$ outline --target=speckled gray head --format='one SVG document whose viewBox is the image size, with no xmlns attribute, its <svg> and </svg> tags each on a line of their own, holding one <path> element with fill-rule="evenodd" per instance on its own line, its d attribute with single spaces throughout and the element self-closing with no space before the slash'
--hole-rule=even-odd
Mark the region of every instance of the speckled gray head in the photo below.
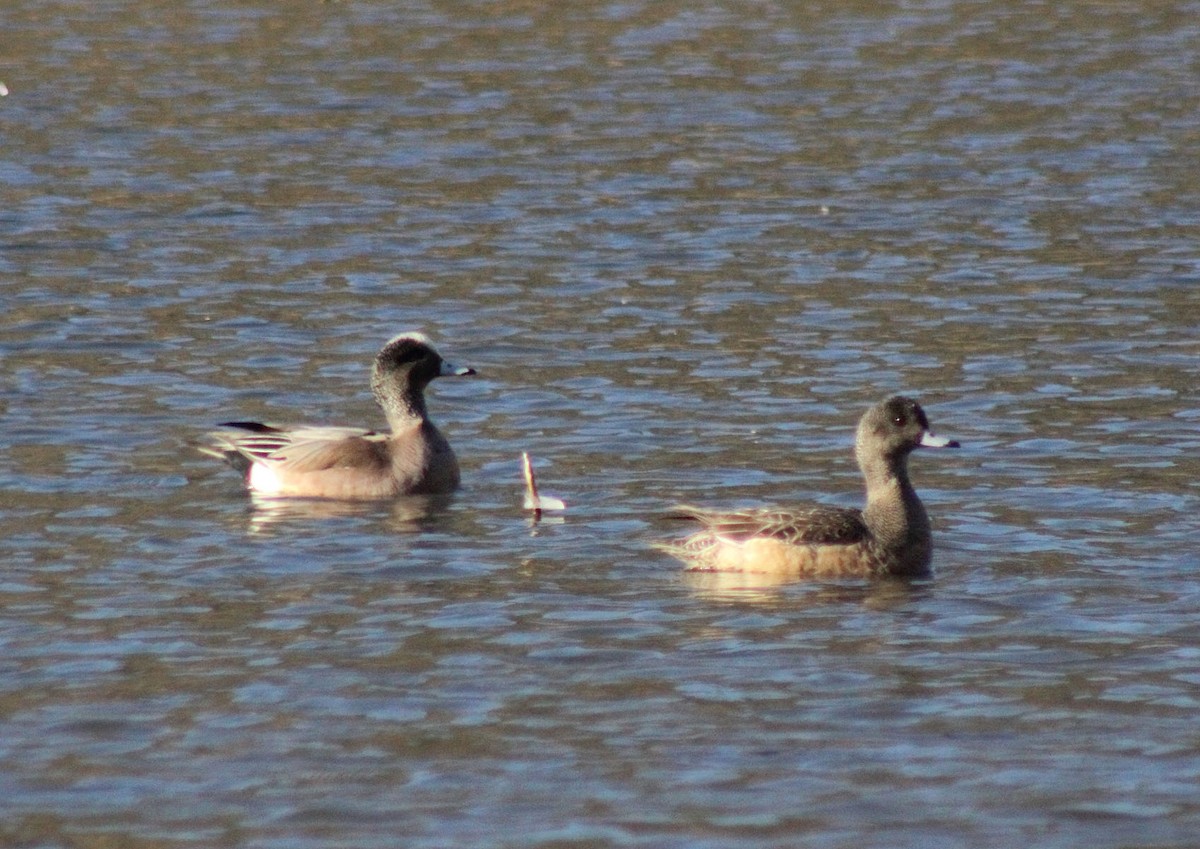
<svg viewBox="0 0 1200 849">
<path fill-rule="evenodd" d="M 382 380 L 397 381 L 402 377 L 413 389 L 422 389 L 436 377 L 475 375 L 475 370 L 468 367 L 460 367 L 444 360 L 437 352 L 429 338 L 423 333 L 412 331 L 399 334 L 386 342 L 375 358 L 372 376 L 372 387 Z"/>
<path fill-rule="evenodd" d="M 904 456 L 918 447 L 941 448 L 960 448 L 958 441 L 937 436 L 931 431 L 925 412 L 915 400 L 904 396 L 893 396 L 874 406 L 861 420 L 856 439 L 856 449 L 859 454 L 880 454 L 884 456 Z"/>
</svg>

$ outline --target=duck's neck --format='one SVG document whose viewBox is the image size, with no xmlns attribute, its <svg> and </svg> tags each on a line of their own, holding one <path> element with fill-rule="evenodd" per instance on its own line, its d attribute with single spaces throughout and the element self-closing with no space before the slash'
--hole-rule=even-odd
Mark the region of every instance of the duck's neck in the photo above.
<svg viewBox="0 0 1200 849">
<path fill-rule="evenodd" d="M 929 551 L 931 534 L 928 516 L 907 475 L 906 457 L 890 463 L 880 461 L 876 464 L 864 464 L 863 472 L 868 484 L 867 502 L 863 512 L 865 521 L 872 534 L 883 548 L 896 551 L 919 553 Z"/>
<path fill-rule="evenodd" d="M 377 384 L 372 387 L 375 399 L 383 411 L 393 432 L 410 428 L 428 419 L 423 393 L 419 390 Z"/>
</svg>

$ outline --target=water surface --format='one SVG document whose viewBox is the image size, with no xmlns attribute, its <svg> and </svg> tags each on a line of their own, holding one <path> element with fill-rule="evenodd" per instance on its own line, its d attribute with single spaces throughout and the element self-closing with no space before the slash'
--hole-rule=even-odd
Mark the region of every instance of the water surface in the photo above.
<svg viewBox="0 0 1200 849">
<path fill-rule="evenodd" d="M 1195 63 L 1200 8 L 969 3 L 410 3 L 106 2 L 14 2 L 6 6 L 0 171 L 0 553 L 0 842 L 26 846 L 365 847 L 1192 846 L 1200 829 L 1200 625 L 1196 361 L 1200 290 Z M 920 397 L 936 429 L 965 449 L 914 457 L 914 476 L 935 522 L 936 578 L 919 584 L 752 584 L 686 575 L 650 545 L 678 529 L 658 518 L 672 504 L 858 503 L 850 439 L 863 409 L 897 390 Z M 479 377 L 435 384 L 429 406 L 461 455 L 465 488 L 448 504 L 254 506 L 235 476 L 187 447 L 214 422 L 236 417 L 380 425 L 366 385 L 370 357 L 387 337 L 418 327 Z M 535 526 L 520 510 L 520 452 L 570 509 Z"/>
</svg>

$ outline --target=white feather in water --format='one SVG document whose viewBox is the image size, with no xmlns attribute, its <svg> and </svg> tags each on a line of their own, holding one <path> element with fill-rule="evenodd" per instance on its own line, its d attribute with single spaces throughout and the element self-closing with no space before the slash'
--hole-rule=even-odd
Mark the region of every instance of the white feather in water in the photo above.
<svg viewBox="0 0 1200 849">
<path fill-rule="evenodd" d="M 524 509 L 531 510 L 538 514 L 544 511 L 560 511 L 566 509 L 566 505 L 562 500 L 552 496 L 539 494 L 535 477 L 528 453 L 522 453 L 522 468 L 526 486 Z"/>
</svg>

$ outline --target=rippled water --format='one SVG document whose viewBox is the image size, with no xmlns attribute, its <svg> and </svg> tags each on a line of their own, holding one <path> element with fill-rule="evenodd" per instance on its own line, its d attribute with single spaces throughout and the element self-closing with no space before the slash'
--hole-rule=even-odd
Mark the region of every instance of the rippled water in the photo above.
<svg viewBox="0 0 1200 849">
<path fill-rule="evenodd" d="M 249 847 L 639 846 L 754 847 L 1194 846 L 1200 829 L 1200 592 L 1196 580 L 1200 171 L 1196 166 L 1198 4 L 764 3 L 323 3 L 15 1 L 5 6 L 0 123 L 0 359 L 0 842 L 10 846 Z M 919 396 L 939 433 L 963 440 L 964 451 L 916 456 L 913 471 L 935 523 L 937 577 L 917 585 L 805 584 L 757 586 L 686 575 L 650 545 L 678 531 L 658 518 L 672 503 L 859 502 L 849 444 L 862 409 L 895 390 Z M 232 417 L 381 424 L 365 383 L 370 357 L 386 337 L 419 327 L 479 377 L 436 384 L 429 405 L 461 457 L 465 489 L 449 504 L 253 506 L 233 474 L 188 449 L 212 423 Z M 520 452 L 570 509 L 535 526 L 520 510 Z"/>
</svg>

